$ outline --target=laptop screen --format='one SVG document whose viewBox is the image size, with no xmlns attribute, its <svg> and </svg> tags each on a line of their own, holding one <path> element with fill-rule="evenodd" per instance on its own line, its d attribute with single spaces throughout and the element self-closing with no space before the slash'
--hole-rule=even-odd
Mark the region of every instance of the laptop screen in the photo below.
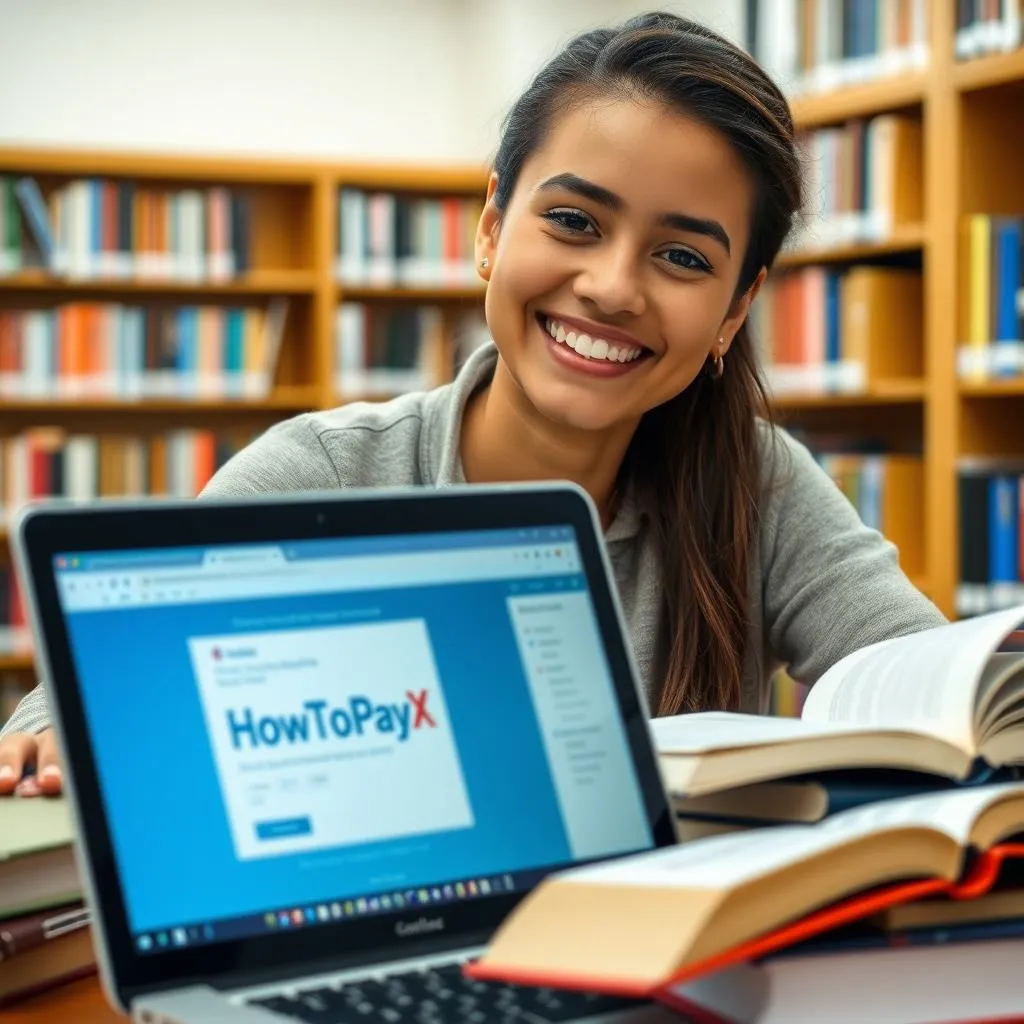
<svg viewBox="0 0 1024 1024">
<path fill-rule="evenodd" d="M 572 526 L 129 551 L 61 553 L 53 561 L 134 942 L 142 954 L 526 890 L 551 870 L 576 862 L 649 848 L 654 844 Z"/>
</svg>

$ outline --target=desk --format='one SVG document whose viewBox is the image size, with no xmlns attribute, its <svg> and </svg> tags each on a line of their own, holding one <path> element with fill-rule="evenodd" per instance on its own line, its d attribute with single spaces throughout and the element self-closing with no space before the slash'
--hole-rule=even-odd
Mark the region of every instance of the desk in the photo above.
<svg viewBox="0 0 1024 1024">
<path fill-rule="evenodd" d="M 6 1024 L 81 1024 L 124 1024 L 129 1019 L 111 1009 L 102 990 L 97 976 L 93 975 L 64 986 L 47 993 L 0 1010 L 0 1018 Z"/>
</svg>

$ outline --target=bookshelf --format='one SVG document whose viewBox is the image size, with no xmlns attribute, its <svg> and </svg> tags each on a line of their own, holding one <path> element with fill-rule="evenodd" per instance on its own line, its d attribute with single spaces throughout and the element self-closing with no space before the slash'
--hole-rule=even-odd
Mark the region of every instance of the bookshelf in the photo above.
<svg viewBox="0 0 1024 1024">
<path fill-rule="evenodd" d="M 859 266 L 919 272 L 921 326 L 917 337 L 884 336 L 868 342 L 875 349 L 914 348 L 907 360 L 889 367 L 885 360 L 858 388 L 836 391 L 810 388 L 774 390 L 774 403 L 784 425 L 813 435 L 878 437 L 896 453 L 920 452 L 923 498 L 918 520 L 906 527 L 921 540 L 920 565 L 907 566 L 913 580 L 949 617 L 957 614 L 962 565 L 959 479 L 964 459 L 1024 460 L 1024 375 L 974 379 L 958 370 L 967 310 L 964 221 L 971 214 L 1024 217 L 1024 194 L 1018 172 L 1024 148 L 1018 113 L 1024 106 L 1024 49 L 957 57 L 957 4 L 952 0 L 893 0 L 922 15 L 928 55 L 882 77 L 794 95 L 793 109 L 800 132 L 819 132 L 881 117 L 909 120 L 919 129 L 918 149 L 899 168 L 913 167 L 909 188 L 918 210 L 872 235 L 851 234 L 782 254 L 773 278 L 811 270 L 842 274 Z M 256 430 L 283 416 L 358 398 L 387 397 L 372 377 L 355 387 L 339 386 L 338 310 L 344 303 L 390 313 L 424 307 L 436 308 L 439 328 L 424 374 L 434 384 L 450 377 L 460 319 L 481 309 L 482 288 L 462 269 L 442 281 L 416 271 L 392 280 L 339 277 L 342 190 L 403 196 L 414 204 L 451 197 L 478 202 L 485 184 L 485 169 L 369 166 L 36 150 L 0 150 L 0 175 L 34 174 L 45 193 L 75 178 L 95 176 L 146 182 L 155 189 L 228 187 L 249 190 L 252 214 L 252 260 L 246 272 L 220 280 L 58 278 L 31 268 L 0 277 L 0 311 L 26 306 L 45 308 L 78 301 L 160 304 L 187 302 L 227 305 L 288 299 L 287 323 L 271 385 L 265 394 L 249 398 L 151 396 L 130 400 L 107 397 L 0 397 L 0 437 L 38 424 L 80 430 L 162 433 L 200 422 L 216 430 Z M 0 674 L 19 672 L 30 678 L 30 658 L 0 655 Z"/>
<path fill-rule="evenodd" d="M 0 147 L 0 506 L 5 502 L 10 457 L 24 469 L 33 459 L 60 460 L 61 480 L 85 467 L 108 493 L 143 492 L 160 476 L 159 492 L 187 494 L 243 441 L 281 418 L 358 399 L 386 399 L 412 382 L 430 387 L 450 378 L 472 319 L 482 313 L 483 286 L 472 273 L 471 209 L 485 194 L 485 168 L 423 168 Z M 416 364 L 397 377 L 386 361 L 350 384 L 338 365 L 343 354 L 337 312 L 345 305 L 362 308 L 369 347 L 404 324 L 403 353 L 416 352 Z M 357 281 L 343 275 L 340 256 L 342 191 L 364 199 L 383 235 L 370 233 L 369 249 L 386 263 Z M 13 633 L 0 622 L 0 722 L 33 678 L 33 661 L 23 644 L 23 623 Z M 27 177 L 35 181 L 58 254 L 56 267 L 41 258 L 23 205 L 13 206 L 13 183 Z M 0 522 L 0 621 L 11 575 L 8 534 Z M 411 337 L 407 332 L 419 309 L 430 309 L 431 336 Z M 193 356 L 212 346 L 223 361 L 203 367 L 182 354 L 191 343 Z M 173 372 L 151 361 L 163 343 L 178 361 Z M 284 310 L 283 328 L 270 330 L 274 306 Z M 403 217 L 408 252 L 396 252 Z M 19 227 L 11 234 L 12 208 Z M 12 350 L 23 363 L 11 366 Z"/>
<path fill-rule="evenodd" d="M 922 457 L 924 499 L 917 529 L 924 542 L 921 566 L 907 567 L 915 584 L 929 595 L 949 617 L 972 613 L 958 601 L 965 579 L 966 538 L 993 527 L 961 513 L 961 479 L 971 461 L 987 462 L 1012 490 L 1024 469 L 1024 375 L 1018 367 L 965 372 L 963 348 L 976 343 L 979 357 L 992 359 L 1008 329 L 997 327 L 996 256 L 985 266 L 993 278 L 981 300 L 992 310 L 981 319 L 989 333 L 970 338 L 979 296 L 971 290 L 975 272 L 965 222 L 973 215 L 987 215 L 993 253 L 999 218 L 1024 218 L 1024 196 L 1018 172 L 1022 151 L 1019 110 L 1024 109 L 1024 47 L 1000 52 L 1007 43 L 976 27 L 957 23 L 965 8 L 954 0 L 894 0 L 869 10 L 868 35 L 876 31 L 875 54 L 885 48 L 877 42 L 892 26 L 883 24 L 893 11 L 911 10 L 925 27 L 927 62 L 830 89 L 815 89 L 816 59 L 828 34 L 800 23 L 801 12 L 824 7 L 782 4 L 794 17 L 795 49 L 783 39 L 781 51 L 794 80 L 813 83 L 794 92 L 792 107 L 799 132 L 826 133 L 858 121 L 894 115 L 920 124 L 920 155 L 902 163 L 917 163 L 920 216 L 874 238 L 841 239 L 828 246 L 805 246 L 781 256 L 776 277 L 818 269 L 828 276 L 859 267 L 918 269 L 921 275 L 920 373 L 874 378 L 848 393 L 829 388 L 775 389 L 775 403 L 782 423 L 810 436 L 879 438 L 897 452 L 916 448 Z M 1018 44 L 1024 40 L 1015 4 L 998 2 L 1000 23 Z M 1021 327 L 1015 323 L 1001 356 L 1024 367 Z M 889 350 L 915 344 L 914 338 L 879 330 L 869 343 Z M 840 55 L 849 64 L 875 59 L 862 37 Z M 1024 545 L 1023 484 L 1014 521 L 1017 559 Z M 1014 272 L 1017 307 L 1024 314 L 1024 281 Z M 1001 600 L 1019 600 L 1024 590 L 1004 585 Z M 1018 588 L 1024 574 L 1018 567 Z"/>
</svg>

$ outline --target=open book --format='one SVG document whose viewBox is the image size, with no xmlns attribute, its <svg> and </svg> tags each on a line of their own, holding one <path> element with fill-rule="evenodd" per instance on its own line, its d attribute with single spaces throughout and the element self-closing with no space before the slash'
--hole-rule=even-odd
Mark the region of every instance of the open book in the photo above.
<svg viewBox="0 0 1024 1024">
<path fill-rule="evenodd" d="M 948 784 L 990 778 L 994 769 L 1024 765 L 1024 651 L 1012 650 L 1015 630 L 1024 622 L 1023 605 L 879 643 L 850 654 L 827 671 L 810 690 L 800 719 L 709 712 L 654 719 L 652 729 L 666 787 L 677 801 L 684 797 L 697 812 L 729 814 L 759 804 L 766 819 L 815 820 L 823 815 L 825 796 L 813 783 L 785 784 L 787 779 L 849 769 L 878 769 L 923 773 Z"/>
<path fill-rule="evenodd" d="M 961 899 L 990 889 L 1005 858 L 1024 856 L 1024 846 L 1003 842 L 1024 829 L 1024 783 L 1000 783 L 884 802 L 840 813 L 814 825 L 793 825 L 722 835 L 549 875 L 508 917 L 469 973 L 478 979 L 596 990 L 640 997 L 658 996 L 679 983 L 751 959 L 898 904 L 943 892 Z"/>
</svg>

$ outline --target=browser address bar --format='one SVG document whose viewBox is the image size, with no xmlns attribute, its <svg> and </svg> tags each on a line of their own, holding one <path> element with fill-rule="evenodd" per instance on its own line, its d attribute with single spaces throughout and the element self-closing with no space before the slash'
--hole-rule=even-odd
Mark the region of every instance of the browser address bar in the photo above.
<svg viewBox="0 0 1024 1024">
<path fill-rule="evenodd" d="M 533 578 L 579 572 L 577 553 L 563 542 L 556 557 L 553 549 L 470 549 L 388 555 L 354 556 L 292 563 L 244 572 L 209 568 L 195 571 L 137 571 L 130 587 L 118 588 L 117 605 L 172 604 L 391 588 L 517 578 Z M 65 597 L 76 609 L 104 607 L 114 603 L 102 583 L 103 573 L 81 573 L 74 581 L 74 589 L 66 591 Z M 95 577 L 96 586 L 91 586 L 89 577 Z"/>
</svg>

